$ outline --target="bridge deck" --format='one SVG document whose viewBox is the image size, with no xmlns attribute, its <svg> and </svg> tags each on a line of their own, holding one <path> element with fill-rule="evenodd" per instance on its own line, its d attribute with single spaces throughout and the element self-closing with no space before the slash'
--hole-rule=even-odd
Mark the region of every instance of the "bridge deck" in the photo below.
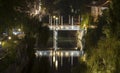
<svg viewBox="0 0 120 73">
<path fill-rule="evenodd" d="M 72 25 L 74 26 L 70 25 L 49 25 L 50 30 L 80 30 L 80 26 L 78 25 Z"/>
<path fill-rule="evenodd" d="M 49 50 L 37 50 L 35 54 L 38 56 L 54 56 L 63 57 L 67 57 L 71 56 L 76 57 L 81 56 L 83 53 L 83 51 L 74 50 L 70 51 L 69 49 L 69 51 L 65 50 L 59 50 L 55 51 Z"/>
</svg>

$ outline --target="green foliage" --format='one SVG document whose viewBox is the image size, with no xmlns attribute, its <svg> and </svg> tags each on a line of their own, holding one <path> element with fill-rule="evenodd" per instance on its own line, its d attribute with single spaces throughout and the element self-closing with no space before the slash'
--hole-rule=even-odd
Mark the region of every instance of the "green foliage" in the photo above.
<svg viewBox="0 0 120 73">
<path fill-rule="evenodd" d="M 105 34 L 106 38 L 110 38 L 111 37 L 110 33 L 111 33 L 109 28 L 106 26 L 103 28 L 103 34 Z"/>
<path fill-rule="evenodd" d="M 110 38 L 108 39 L 101 39 L 98 44 L 98 48 L 92 50 L 92 53 L 89 53 L 89 55 L 87 59 L 89 60 L 87 60 L 87 64 L 88 64 L 90 68 L 90 72 L 93 73 L 98 73 L 96 72 L 105 73 L 112 73 L 116 70 L 120 68 L 116 68 L 116 65 L 120 66 L 119 65 L 115 63 L 117 62 L 115 61 L 120 60 L 119 58 L 118 60 L 119 56 L 118 58 L 119 54 L 118 53 L 120 45 L 120 41 L 119 41 L 114 38 Z"/>
<path fill-rule="evenodd" d="M 19 43 L 14 43 L 13 40 L 7 40 L 9 41 L 4 41 L 4 43 L 3 48 L 5 52 L 4 57 L 0 62 L 0 72 L 1 72 L 8 68 L 11 64 L 15 63 L 16 57 L 16 45 Z"/>
<path fill-rule="evenodd" d="M 88 69 L 87 64 L 86 63 L 81 61 L 77 66 L 72 69 L 72 73 L 87 73 Z"/>
<path fill-rule="evenodd" d="M 118 39 L 120 36 L 120 17 L 119 19 L 120 15 L 120 1 L 118 0 L 111 0 L 111 3 L 109 11 L 109 15 L 110 21 L 109 19 L 111 33 L 112 36 L 116 36 Z"/>
<path fill-rule="evenodd" d="M 98 35 L 95 37 L 99 37 L 102 38 L 97 40 L 99 40 L 96 46 L 93 46 L 95 45 L 90 43 L 94 41 L 89 38 L 94 35 L 90 35 L 89 30 L 87 37 L 89 37 L 85 40 L 87 40 L 87 44 L 90 45 L 88 48 L 92 48 L 87 50 L 87 65 L 88 65 L 90 69 L 89 68 L 89 73 L 119 73 L 120 65 L 120 52 L 119 54 L 120 48 L 119 49 L 120 45 L 120 39 L 119 41 L 120 34 L 119 36 L 120 28 L 120 20 L 119 16 L 120 10 L 119 6 L 120 4 L 119 0 L 112 0 L 110 7 L 110 9 L 106 11 L 105 10 L 103 16 L 99 18 L 98 27 L 96 31 L 98 32 L 96 33 L 103 33 Z M 93 34 L 94 30 L 93 32 L 90 33 Z"/>
<path fill-rule="evenodd" d="M 89 14 L 86 14 L 82 15 L 82 17 L 81 26 L 85 27 L 83 26 L 89 26 L 90 20 L 89 22 L 90 18 L 90 15 Z"/>
</svg>

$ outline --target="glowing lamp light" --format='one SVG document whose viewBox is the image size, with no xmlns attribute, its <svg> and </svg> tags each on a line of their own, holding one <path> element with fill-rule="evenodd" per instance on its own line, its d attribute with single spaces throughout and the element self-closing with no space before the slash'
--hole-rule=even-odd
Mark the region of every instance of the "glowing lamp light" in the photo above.
<svg viewBox="0 0 120 73">
<path fill-rule="evenodd" d="M 50 55 L 51 57 L 53 55 L 51 50 Z"/>
<path fill-rule="evenodd" d="M 2 41 L 1 44 L 3 47 L 5 44 L 5 42 Z"/>
<path fill-rule="evenodd" d="M 12 39 L 9 35 L 8 39 L 11 40 Z"/>
<path fill-rule="evenodd" d="M 86 61 L 86 54 L 84 54 L 82 58 L 83 61 Z"/>
<path fill-rule="evenodd" d="M 18 31 L 20 32 L 21 30 L 19 27 Z"/>
<path fill-rule="evenodd" d="M 55 56 L 53 56 L 53 62 L 55 62 Z"/>
<path fill-rule="evenodd" d="M 56 60 L 55 63 L 55 67 L 58 68 L 58 60 Z"/>
<path fill-rule="evenodd" d="M 65 54 L 68 58 L 69 54 L 67 51 Z"/>
<path fill-rule="evenodd" d="M 17 32 L 13 32 L 14 36 L 15 35 L 19 34 Z"/>
<path fill-rule="evenodd" d="M 2 45 L 2 42 L 0 40 L 0 45 Z"/>
<path fill-rule="evenodd" d="M 76 50 L 79 48 L 75 47 L 75 51 Z"/>
<path fill-rule="evenodd" d="M 53 18 L 56 18 L 56 16 L 53 16 Z"/>
<path fill-rule="evenodd" d="M 53 56 L 55 56 L 56 52 L 55 54 L 55 50 L 53 53 Z"/>
<path fill-rule="evenodd" d="M 35 53 L 35 56 L 38 57 L 38 55 L 39 54 Z"/>
<path fill-rule="evenodd" d="M 42 56 L 42 52 L 40 52 L 39 55 Z"/>
<path fill-rule="evenodd" d="M 61 53 L 57 52 L 57 55 L 60 56 L 60 54 Z"/>
<path fill-rule="evenodd" d="M 63 56 L 63 53 L 61 51 L 61 56 Z"/>
<path fill-rule="evenodd" d="M 58 17 L 56 17 L 56 20 L 58 20 Z"/>
<path fill-rule="evenodd" d="M 63 26 L 60 27 L 63 28 Z"/>
<path fill-rule="evenodd" d="M 86 27 L 86 24 L 84 24 L 83 27 Z"/>
<path fill-rule="evenodd" d="M 73 56 L 73 52 L 72 51 L 71 56 Z"/>
</svg>

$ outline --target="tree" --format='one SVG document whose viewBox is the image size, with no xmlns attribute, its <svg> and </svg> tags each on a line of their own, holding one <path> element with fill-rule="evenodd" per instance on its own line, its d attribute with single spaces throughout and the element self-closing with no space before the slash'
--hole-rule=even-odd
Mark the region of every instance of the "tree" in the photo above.
<svg viewBox="0 0 120 73">
<path fill-rule="evenodd" d="M 23 31 L 24 31 L 25 35 L 24 39 L 18 39 L 16 40 L 20 42 L 14 47 L 14 48 L 17 53 L 16 54 L 15 52 L 16 56 L 18 56 L 13 59 L 15 62 L 11 64 L 16 65 L 16 64 L 18 65 L 14 70 L 15 71 L 18 73 L 19 71 L 19 73 L 23 71 L 23 72 L 27 72 L 30 73 L 30 72 L 32 69 L 32 67 L 34 63 L 35 54 L 34 47 L 36 39 L 35 35 L 39 33 L 40 35 L 44 35 L 44 36 L 40 36 L 40 40 L 42 43 L 46 43 L 48 37 L 44 38 L 42 38 L 47 34 L 42 32 L 43 31 L 45 30 L 47 33 L 49 30 L 49 29 L 45 27 L 42 27 L 43 24 L 39 22 L 39 20 L 37 16 L 36 17 L 31 16 L 32 11 L 34 11 L 34 8 L 35 0 L 26 0 L 22 1 L 14 0 L 10 1 L 12 0 L 0 0 L 0 11 L 1 9 L 0 14 L 0 35 L 7 30 L 7 34 L 8 36 L 11 35 L 11 36 L 14 34 L 10 33 L 12 29 L 17 27 L 20 26 L 21 26 Z M 12 49 L 14 44 L 12 44 L 8 42 L 12 47 Z M 43 40 L 45 39 L 45 41 L 41 41 Z M 14 43 L 13 39 L 12 42 L 13 43 Z M 10 63 L 8 66 L 10 65 L 10 67 L 11 67 Z M 12 53 L 14 52 L 9 51 Z M 6 47 L 9 48 L 11 47 Z M 14 56 L 15 56 L 15 55 L 11 55 Z M 41 32 L 39 32 L 40 30 Z M 23 56 L 24 54 L 24 58 Z M 9 58 L 11 58 L 10 56 Z M 18 63 L 20 64 L 18 64 L 16 63 Z M 22 61 L 19 61 L 20 60 Z M 24 66 L 25 65 L 27 66 Z"/>
<path fill-rule="evenodd" d="M 120 20 L 119 15 L 120 17 L 119 12 L 120 14 L 120 7 L 119 9 L 120 3 L 120 1 L 118 0 L 111 0 L 111 3 L 109 11 L 109 18 L 110 28 L 111 33 L 112 32 L 111 36 L 112 35 L 118 38 L 120 37 L 119 33 L 120 35 Z"/>
<path fill-rule="evenodd" d="M 115 63 L 119 57 L 118 58 L 118 53 L 115 51 L 120 49 L 118 48 L 120 45 L 119 46 L 120 42 L 115 39 L 116 38 L 113 38 L 109 39 L 101 39 L 98 44 L 98 47 L 97 48 L 92 50 L 92 53 L 87 54 L 90 56 L 86 59 L 89 59 L 87 61 L 89 67 L 90 65 L 91 70 L 90 68 L 91 73 L 97 72 L 95 73 L 99 72 L 104 73 L 102 72 L 109 73 L 113 73 L 116 69 L 116 64 Z M 114 44 L 111 42 L 116 42 Z"/>
<path fill-rule="evenodd" d="M 120 62 L 119 64 L 120 57 L 119 59 L 120 54 L 118 52 L 120 49 L 118 47 L 120 46 L 119 35 L 120 34 L 118 34 L 120 30 L 118 29 L 120 24 L 118 16 L 119 16 L 119 10 L 120 8 L 118 8 L 120 4 L 118 2 L 120 1 L 116 0 L 112 0 L 110 6 L 109 10 L 105 12 L 107 13 L 103 14 L 102 19 L 104 18 L 104 21 L 103 19 L 104 25 L 100 28 L 101 30 L 99 31 L 103 33 L 102 34 L 101 37 L 99 34 L 100 38 L 97 44 L 97 47 L 94 47 L 91 51 L 90 49 L 87 53 L 88 55 L 88 59 L 87 57 L 88 61 L 87 61 L 89 68 L 90 66 L 90 72 L 92 73 L 96 72 L 94 73 L 116 73 L 120 72 L 118 71 L 120 67 Z M 101 23 L 103 21 L 99 21 L 100 24 L 103 24 L 103 23 Z"/>
</svg>

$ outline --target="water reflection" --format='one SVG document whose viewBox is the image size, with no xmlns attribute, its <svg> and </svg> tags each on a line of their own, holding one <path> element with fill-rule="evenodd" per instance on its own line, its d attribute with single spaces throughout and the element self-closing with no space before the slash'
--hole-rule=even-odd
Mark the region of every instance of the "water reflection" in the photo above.
<svg viewBox="0 0 120 73">
<path fill-rule="evenodd" d="M 69 58 L 71 57 L 62 57 L 62 63 L 61 61 L 61 57 L 57 57 L 57 59 L 54 55 L 53 59 L 54 57 L 55 59 L 54 63 L 53 60 L 51 63 L 51 58 L 53 57 L 49 58 L 51 57 L 39 57 L 37 58 L 38 62 L 37 60 L 38 63 L 35 64 L 38 66 L 39 72 L 37 73 L 41 72 L 39 73 L 72 73 L 72 68 L 78 65 L 79 61 L 78 63 L 78 57 L 73 57 L 73 61 Z M 73 64 L 70 63 L 73 62 Z"/>
</svg>

